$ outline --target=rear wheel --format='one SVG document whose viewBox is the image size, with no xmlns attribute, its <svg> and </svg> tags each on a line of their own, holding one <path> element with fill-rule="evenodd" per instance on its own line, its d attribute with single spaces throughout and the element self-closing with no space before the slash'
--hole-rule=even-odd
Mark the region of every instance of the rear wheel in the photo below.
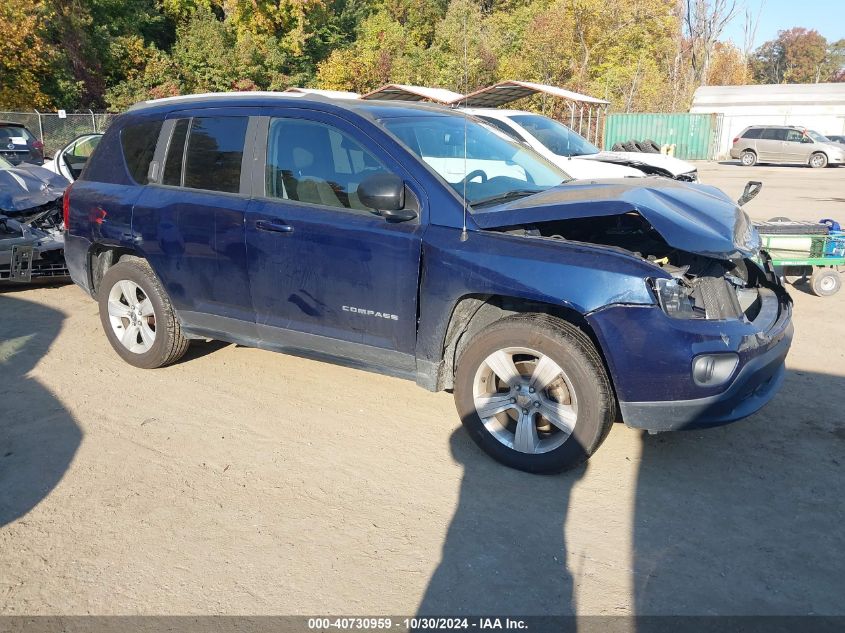
<svg viewBox="0 0 845 633">
<path fill-rule="evenodd" d="M 816 268 L 813 272 L 810 278 L 810 288 L 814 295 L 823 297 L 835 294 L 841 289 L 841 280 L 840 273 L 834 269 L 826 268 Z"/>
<path fill-rule="evenodd" d="M 473 440 L 489 455 L 507 466 L 532 473 L 554 473 L 576 466 L 589 458 L 605 438 L 616 416 L 615 398 L 601 358 L 589 339 L 576 327 L 547 315 L 518 315 L 503 319 L 489 326 L 469 342 L 458 362 L 454 390 L 455 402 L 463 423 Z"/>
<path fill-rule="evenodd" d="M 812 168 L 822 168 L 826 167 L 828 163 L 828 159 L 826 155 L 820 152 L 813 154 L 810 159 L 809 163 Z"/>
<path fill-rule="evenodd" d="M 148 263 L 140 258 L 125 257 L 107 271 L 100 284 L 98 300 L 101 322 L 111 345 L 126 362 L 140 368 L 158 368 L 172 363 L 179 359 L 187 350 L 189 342 L 183 335 L 167 295 Z"/>
<path fill-rule="evenodd" d="M 754 166 L 757 161 L 757 157 L 756 153 L 750 150 L 746 150 L 741 153 L 740 160 L 742 165 L 747 167 Z"/>
</svg>

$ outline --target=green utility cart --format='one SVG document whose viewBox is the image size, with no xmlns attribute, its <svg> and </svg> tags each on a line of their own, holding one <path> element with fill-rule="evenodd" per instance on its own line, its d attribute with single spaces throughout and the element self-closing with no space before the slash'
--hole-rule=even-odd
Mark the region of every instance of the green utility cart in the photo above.
<svg viewBox="0 0 845 633">
<path fill-rule="evenodd" d="M 845 269 L 845 233 L 837 222 L 827 219 L 817 223 L 792 221 L 785 218 L 774 218 L 767 222 L 760 222 L 755 224 L 761 236 L 762 248 L 767 251 L 776 270 L 783 277 L 798 277 L 804 279 L 808 278 L 811 291 L 818 296 L 830 296 L 838 292 L 842 285 L 841 274 Z"/>
</svg>

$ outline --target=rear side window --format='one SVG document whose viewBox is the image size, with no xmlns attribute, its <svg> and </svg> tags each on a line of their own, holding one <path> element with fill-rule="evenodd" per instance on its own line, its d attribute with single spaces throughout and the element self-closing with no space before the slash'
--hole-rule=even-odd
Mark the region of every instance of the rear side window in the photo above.
<svg viewBox="0 0 845 633">
<path fill-rule="evenodd" d="M 132 179 L 139 184 L 146 184 L 148 180 L 149 165 L 153 158 L 158 138 L 163 122 L 159 121 L 148 121 L 125 127 L 120 134 L 122 148 L 125 161 Z"/>
<path fill-rule="evenodd" d="M 767 140 L 777 140 L 782 141 L 786 140 L 787 134 L 787 130 L 782 128 L 767 128 L 762 131 L 761 138 Z"/>
<path fill-rule="evenodd" d="M 742 138 L 755 139 L 760 138 L 762 130 L 762 128 L 751 128 L 745 132 L 742 136 Z"/>
<path fill-rule="evenodd" d="M 192 119 L 188 135 L 185 157 L 183 186 L 190 188 L 236 193 L 240 190 L 241 165 L 243 156 L 248 117 L 197 117 Z"/>
<path fill-rule="evenodd" d="M 182 170 L 185 142 L 190 119 L 182 119 L 177 122 L 174 128 L 167 152 L 162 180 L 162 184 L 177 186 L 181 186 L 182 182 Z"/>
</svg>

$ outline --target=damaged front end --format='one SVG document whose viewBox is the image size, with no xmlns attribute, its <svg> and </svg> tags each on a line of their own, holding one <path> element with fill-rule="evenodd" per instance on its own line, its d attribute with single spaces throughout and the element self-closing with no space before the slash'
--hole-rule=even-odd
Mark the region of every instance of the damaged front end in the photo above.
<svg viewBox="0 0 845 633">
<path fill-rule="evenodd" d="M 613 265 L 624 269 L 624 260 L 633 257 L 649 266 L 631 266 L 631 284 L 644 284 L 653 301 L 651 305 L 621 301 L 609 295 L 606 304 L 584 315 L 603 349 L 612 377 L 621 415 L 627 425 L 656 432 L 722 424 L 748 416 L 771 399 L 784 378 L 784 361 L 792 339 L 791 299 L 774 273 L 768 254 L 760 250 L 760 238 L 746 214 L 722 193 L 700 185 L 680 185 L 666 180 L 660 184 L 630 185 L 598 183 L 591 187 L 561 187 L 473 216 L 482 229 L 546 241 L 553 240 L 576 247 L 581 254 L 593 250 L 598 263 L 603 252 L 625 253 Z M 594 278 L 589 272 L 590 260 L 584 259 L 585 269 L 582 284 Z"/>
<path fill-rule="evenodd" d="M 13 168 L 9 165 L 0 164 L 0 282 L 29 282 L 35 279 L 64 277 L 68 275 L 64 254 L 62 195 L 68 183 L 65 179 L 42 168 L 26 164 Z"/>
<path fill-rule="evenodd" d="M 667 315 L 673 318 L 722 320 L 737 319 L 755 323 L 763 312 L 776 315 L 779 298 L 789 298 L 772 271 L 765 268 L 768 258 L 765 252 L 753 257 L 743 257 L 741 252 L 729 253 L 734 257 L 717 257 L 688 252 L 670 246 L 660 233 L 636 211 L 621 215 L 552 221 L 511 230 L 522 231 L 525 235 L 585 243 L 622 249 L 651 263 L 661 271 L 648 279 L 648 284 L 656 299 Z"/>
</svg>

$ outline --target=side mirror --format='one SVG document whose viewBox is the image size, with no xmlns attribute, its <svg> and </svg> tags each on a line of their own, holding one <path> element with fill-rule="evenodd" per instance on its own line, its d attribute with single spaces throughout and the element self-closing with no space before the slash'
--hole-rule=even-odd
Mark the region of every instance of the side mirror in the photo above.
<svg viewBox="0 0 845 633">
<path fill-rule="evenodd" d="M 403 180 L 394 174 L 386 173 L 376 173 L 365 178 L 357 187 L 357 195 L 362 204 L 372 209 L 377 214 L 389 221 L 399 222 L 411 220 L 417 217 L 416 211 L 404 208 L 405 204 L 405 186 Z"/>
</svg>

